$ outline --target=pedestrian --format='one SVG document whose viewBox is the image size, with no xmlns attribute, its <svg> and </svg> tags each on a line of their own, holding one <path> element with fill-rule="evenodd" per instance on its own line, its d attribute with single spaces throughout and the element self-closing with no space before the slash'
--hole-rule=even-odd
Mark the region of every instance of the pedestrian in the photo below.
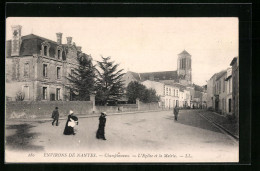
<svg viewBox="0 0 260 171">
<path fill-rule="evenodd" d="M 105 135 L 105 131 L 106 117 L 107 116 L 105 112 L 101 112 L 101 116 L 99 118 L 99 125 L 98 129 L 96 133 L 96 138 L 98 139 L 102 138 L 100 139 L 106 140 Z"/>
<path fill-rule="evenodd" d="M 179 108 L 176 106 L 175 105 L 174 111 L 174 115 L 175 121 L 177 121 L 179 112 Z"/>
<path fill-rule="evenodd" d="M 55 120 L 56 122 L 56 126 L 58 126 L 59 115 L 58 108 L 59 107 L 55 107 L 55 109 L 52 113 L 52 116 L 53 120 L 52 124 L 54 127 Z"/>
<path fill-rule="evenodd" d="M 74 114 L 72 110 L 70 110 L 67 121 L 65 127 L 63 134 L 66 135 L 75 135 L 76 133 L 75 134 L 74 130 L 75 125 L 78 125 L 78 119 Z"/>
</svg>

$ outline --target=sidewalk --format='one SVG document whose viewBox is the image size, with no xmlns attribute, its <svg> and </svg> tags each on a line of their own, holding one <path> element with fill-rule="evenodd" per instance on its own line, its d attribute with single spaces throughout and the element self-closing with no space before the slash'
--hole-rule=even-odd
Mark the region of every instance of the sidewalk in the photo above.
<svg viewBox="0 0 260 171">
<path fill-rule="evenodd" d="M 223 116 L 220 115 L 214 112 L 206 111 L 200 111 L 199 113 L 208 119 L 212 122 L 216 124 L 226 131 L 227 132 L 231 134 L 238 139 L 239 139 L 239 124 L 237 123 L 232 123 L 227 117 Z"/>
</svg>

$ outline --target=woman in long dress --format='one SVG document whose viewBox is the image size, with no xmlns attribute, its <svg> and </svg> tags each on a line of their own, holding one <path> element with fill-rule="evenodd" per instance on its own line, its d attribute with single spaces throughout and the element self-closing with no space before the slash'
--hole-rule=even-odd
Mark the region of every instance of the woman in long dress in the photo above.
<svg viewBox="0 0 260 171">
<path fill-rule="evenodd" d="M 96 138 L 98 139 L 102 138 L 100 139 L 106 140 L 105 135 L 105 128 L 106 120 L 105 116 L 106 118 L 106 113 L 104 112 L 102 112 L 100 117 L 99 118 L 99 126 L 96 134 Z"/>
<path fill-rule="evenodd" d="M 65 127 L 63 134 L 66 135 L 75 135 L 74 128 L 75 125 L 78 125 L 78 118 L 76 116 L 75 117 L 73 112 L 74 111 L 70 110 L 70 115 L 69 113 L 68 117 Z"/>
</svg>

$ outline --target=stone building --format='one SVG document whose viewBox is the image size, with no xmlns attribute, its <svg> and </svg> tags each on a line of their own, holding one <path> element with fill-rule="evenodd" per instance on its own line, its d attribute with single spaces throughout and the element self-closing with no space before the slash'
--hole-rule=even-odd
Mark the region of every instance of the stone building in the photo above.
<svg viewBox="0 0 260 171">
<path fill-rule="evenodd" d="M 230 64 L 231 67 L 232 65 L 232 100 L 233 98 L 232 104 L 233 112 L 236 117 L 239 118 L 239 57 L 234 57 Z"/>
<path fill-rule="evenodd" d="M 123 79 L 126 87 L 132 81 L 137 81 L 141 82 L 147 80 L 155 81 L 166 80 L 172 80 L 176 82 L 176 83 L 180 83 L 185 86 L 193 84 L 192 83 L 192 65 L 191 56 L 185 49 L 184 51 L 179 54 L 178 53 L 177 66 L 177 70 L 173 71 L 165 71 L 155 72 L 139 73 L 128 71 L 125 75 Z"/>
<path fill-rule="evenodd" d="M 225 79 L 226 83 L 226 95 L 227 93 L 226 100 L 226 112 L 225 110 L 226 114 L 227 114 L 231 115 L 233 111 L 232 102 L 232 68 L 228 68 L 227 71 L 227 78 Z"/>
<path fill-rule="evenodd" d="M 190 96 L 190 91 L 186 89 L 186 87 L 178 83 L 174 83 L 173 81 L 166 80 L 158 81 L 145 80 L 147 81 L 140 82 L 148 88 L 151 88 L 155 90 L 157 95 L 160 96 L 160 103 L 162 107 L 167 108 L 174 108 L 175 106 L 182 107 L 186 107 L 190 106 L 190 104 L 191 98 L 190 100 L 191 94 Z"/>
<path fill-rule="evenodd" d="M 70 100 L 70 91 L 68 87 L 70 84 L 66 78 L 78 66 L 77 59 L 77 54 L 81 53 L 81 47 L 72 43 L 72 37 L 67 37 L 67 43 L 63 44 L 62 41 L 62 33 L 56 33 L 57 41 L 54 41 L 32 34 L 21 36 L 22 26 L 17 25 L 12 27 L 12 39 L 6 42 L 6 94 L 7 100 L 16 100 L 18 91 L 22 93 L 25 99 L 23 100 L 34 101 Z"/>
<path fill-rule="evenodd" d="M 226 108 L 226 83 L 225 81 L 227 74 L 226 70 L 223 71 L 219 74 L 218 75 L 216 78 L 215 85 L 215 110 L 223 114 L 225 114 Z"/>
</svg>

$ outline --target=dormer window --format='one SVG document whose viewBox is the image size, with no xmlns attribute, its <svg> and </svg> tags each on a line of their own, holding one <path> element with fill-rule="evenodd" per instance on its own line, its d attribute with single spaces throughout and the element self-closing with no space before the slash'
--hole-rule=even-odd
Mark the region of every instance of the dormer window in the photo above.
<svg viewBox="0 0 260 171">
<path fill-rule="evenodd" d="M 49 56 L 50 43 L 49 45 L 49 43 L 45 41 L 45 42 L 42 43 L 42 47 L 41 54 L 43 56 Z"/>
<path fill-rule="evenodd" d="M 46 46 L 44 46 L 44 56 L 47 56 L 47 51 L 48 47 Z"/>
<path fill-rule="evenodd" d="M 58 46 L 56 50 L 56 56 L 58 60 L 62 59 L 62 53 L 63 51 L 62 46 Z"/>
<path fill-rule="evenodd" d="M 57 56 L 59 60 L 61 57 L 61 50 L 58 50 L 57 53 L 58 56 Z"/>
</svg>

